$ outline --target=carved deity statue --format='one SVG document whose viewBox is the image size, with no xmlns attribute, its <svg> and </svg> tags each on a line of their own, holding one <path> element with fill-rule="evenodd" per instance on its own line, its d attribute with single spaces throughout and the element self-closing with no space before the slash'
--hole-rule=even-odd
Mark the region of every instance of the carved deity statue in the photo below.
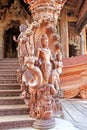
<svg viewBox="0 0 87 130">
<path fill-rule="evenodd" d="M 18 47 L 17 46 L 18 55 L 19 63 L 22 67 L 24 64 L 24 56 L 28 55 L 27 54 L 26 47 L 27 37 L 25 36 L 25 32 L 27 28 L 27 26 L 23 24 L 21 24 L 19 28 L 20 32 L 20 35 L 19 35 L 17 40 L 15 36 L 13 36 L 13 39 L 16 43 L 17 41 Z"/>
<path fill-rule="evenodd" d="M 50 74 L 51 74 L 52 67 L 51 62 L 51 52 L 49 48 L 48 47 L 48 38 L 46 34 L 43 34 L 41 38 L 41 42 L 42 46 L 43 47 L 39 48 L 37 54 L 38 52 L 37 56 L 39 59 L 40 67 L 42 71 L 44 79 L 48 82 Z"/>
<path fill-rule="evenodd" d="M 63 65 L 62 60 L 62 54 L 60 50 L 59 50 L 56 55 L 55 64 L 55 68 L 57 72 L 59 75 L 59 77 L 62 73 L 62 69 Z"/>
<path fill-rule="evenodd" d="M 59 72 L 57 72 L 58 67 L 59 67 L 56 63 L 57 58 L 54 58 L 55 62 L 54 62 L 56 67 L 53 70 L 53 62 L 51 50 L 49 48 L 48 43 L 48 39 L 47 34 L 42 34 L 41 39 L 41 48 L 38 48 L 36 52 L 37 52 L 37 55 L 35 57 L 35 48 L 33 43 L 34 42 L 30 43 L 30 38 L 27 38 L 28 37 L 33 34 L 27 35 L 25 32 L 24 34 L 24 38 L 22 35 L 22 42 L 19 42 L 19 45 L 23 44 L 24 47 L 23 48 L 26 47 L 25 50 L 22 50 L 22 47 L 21 45 L 19 49 L 23 52 L 19 55 L 23 57 L 24 62 L 23 62 L 21 67 L 23 68 L 23 64 L 25 66 L 25 70 L 21 74 L 21 90 L 22 92 L 20 96 L 24 99 L 25 103 L 25 104 L 29 106 L 30 114 L 30 116 L 44 121 L 45 120 L 53 120 L 53 122 L 55 122 L 53 119 L 55 113 L 58 114 L 57 112 L 59 111 L 60 105 L 58 101 L 57 102 L 58 97 L 56 98 L 55 99 L 55 95 L 57 95 L 59 87 Z M 61 58 L 63 57 L 59 57 L 59 61 L 61 61 Z M 57 53 L 56 56 L 58 59 L 57 55 L 60 53 Z M 28 39 L 26 40 L 25 40 L 26 38 Z M 25 29 L 28 30 L 30 29 Z M 19 58 L 21 58 L 20 56 Z M 62 112 L 62 109 L 61 110 Z"/>
<path fill-rule="evenodd" d="M 33 30 L 33 29 L 29 27 L 27 27 L 24 32 L 21 32 L 18 39 L 19 41 L 18 45 L 19 57 L 19 61 L 21 61 L 21 57 L 23 61 L 24 62 L 20 62 L 20 66 L 22 68 L 18 70 L 18 71 L 21 76 L 20 75 L 21 81 L 20 79 L 21 90 L 22 92 L 20 96 L 25 102 L 25 104 L 29 106 L 30 114 L 30 116 L 42 121 L 42 122 L 50 120 L 50 124 L 49 125 L 53 124 L 51 123 L 55 124 L 54 116 L 56 112 L 56 116 L 57 115 L 60 107 L 59 101 L 57 101 L 58 99 L 58 97 L 55 98 L 55 97 L 58 93 L 59 85 L 59 79 L 60 71 L 58 70 L 60 66 L 58 62 L 62 62 L 61 59 L 62 58 L 59 52 L 56 54 L 56 58 L 53 58 L 51 51 L 49 48 L 48 40 L 49 40 L 47 35 L 46 33 L 42 34 L 41 39 L 41 47 L 36 50 L 35 51 L 35 46 L 33 42 L 34 41 L 30 42 L 30 38 L 33 33 L 29 33 L 34 31 Z M 54 61 L 55 66 L 53 69 L 53 59 Z M 35 52 L 37 52 L 36 54 L 35 56 Z M 34 125 L 36 125 L 35 123 Z M 61 110 L 62 112 L 62 109 Z"/>
<path fill-rule="evenodd" d="M 55 24 L 56 24 L 57 17 L 57 13 L 55 11 L 55 6 L 57 10 L 58 6 L 55 4 L 59 4 L 55 1 L 47 0 L 40 1 L 42 0 L 25 0 L 26 3 L 30 4 L 30 7 L 32 15 L 35 21 L 31 23 L 33 24 L 29 24 L 27 20 L 28 25 L 26 29 L 22 32 L 22 29 L 19 38 L 19 43 L 18 47 L 19 57 L 19 61 L 21 61 L 21 57 L 23 59 L 20 63 L 20 67 L 25 69 L 20 69 L 19 74 L 20 72 L 21 78 L 20 83 L 22 92 L 20 96 L 24 99 L 25 103 L 25 104 L 29 106 L 29 113 L 31 117 L 36 118 L 36 120 L 33 124 L 33 127 L 43 129 L 41 128 L 47 129 L 55 126 L 55 113 L 57 116 L 60 111 L 60 113 L 62 112 L 62 108 L 60 102 L 59 104 L 58 92 L 60 80 L 59 79 L 60 74 L 61 76 L 62 70 L 62 54 L 59 46 L 58 45 L 58 50 L 55 51 L 55 43 L 56 43 L 60 42 L 57 39 L 53 40 L 55 35 L 56 36 L 57 36 L 57 32 Z M 46 5 L 46 9 L 45 10 L 44 5 Z M 38 13 L 38 18 L 37 15 L 37 11 Z M 51 9 L 51 13 L 50 11 L 49 9 Z M 51 33 L 48 32 L 52 31 L 51 32 Z M 44 7 L 44 12 L 43 10 Z"/>
</svg>

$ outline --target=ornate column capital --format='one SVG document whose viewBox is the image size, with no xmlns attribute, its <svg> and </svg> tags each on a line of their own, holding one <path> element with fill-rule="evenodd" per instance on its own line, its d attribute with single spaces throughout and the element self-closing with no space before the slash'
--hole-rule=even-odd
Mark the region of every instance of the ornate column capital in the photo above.
<svg viewBox="0 0 87 130">
<path fill-rule="evenodd" d="M 25 0 L 23 1 L 30 5 L 30 9 L 33 17 L 35 19 L 33 20 L 38 20 L 44 18 L 44 19 L 48 19 L 52 20 L 57 21 L 58 17 L 63 6 L 66 1 L 67 0 Z"/>
</svg>

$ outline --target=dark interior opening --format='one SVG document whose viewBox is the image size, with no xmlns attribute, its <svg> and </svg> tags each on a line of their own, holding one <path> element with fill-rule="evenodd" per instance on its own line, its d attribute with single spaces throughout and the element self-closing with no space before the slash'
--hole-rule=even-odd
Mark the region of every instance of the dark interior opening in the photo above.
<svg viewBox="0 0 87 130">
<path fill-rule="evenodd" d="M 75 47 L 74 45 L 69 45 L 69 57 L 71 57 L 76 56 L 76 52 Z"/>
<path fill-rule="evenodd" d="M 19 27 L 12 26 L 14 27 L 10 28 L 9 29 L 5 31 L 4 36 L 4 58 L 17 58 L 17 46 L 18 46 L 16 42 L 13 40 L 13 36 L 16 36 L 17 39 L 20 32 L 19 31 Z"/>
</svg>

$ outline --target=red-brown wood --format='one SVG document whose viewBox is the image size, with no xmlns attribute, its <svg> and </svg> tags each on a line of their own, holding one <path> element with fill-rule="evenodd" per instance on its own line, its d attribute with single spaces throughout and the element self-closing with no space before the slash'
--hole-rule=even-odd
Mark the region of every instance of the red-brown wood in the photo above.
<svg viewBox="0 0 87 130">
<path fill-rule="evenodd" d="M 81 55 L 83 56 L 79 56 L 68 58 L 63 59 L 63 72 L 60 78 L 61 83 L 60 84 L 61 87 L 64 91 L 64 97 L 71 98 L 77 96 L 79 96 L 81 98 L 87 98 L 87 55 Z"/>
</svg>

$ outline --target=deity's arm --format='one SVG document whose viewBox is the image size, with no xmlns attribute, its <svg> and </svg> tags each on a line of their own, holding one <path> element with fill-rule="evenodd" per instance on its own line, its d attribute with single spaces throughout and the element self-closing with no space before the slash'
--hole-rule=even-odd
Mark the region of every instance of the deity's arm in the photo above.
<svg viewBox="0 0 87 130">
<path fill-rule="evenodd" d="M 42 48 L 38 48 L 35 59 L 36 60 L 36 64 L 42 65 L 40 64 L 42 64 L 40 55 L 41 49 Z"/>
<path fill-rule="evenodd" d="M 41 48 L 38 48 L 36 55 L 36 57 L 38 57 L 39 59 Z"/>
<path fill-rule="evenodd" d="M 51 95 L 55 95 L 57 92 L 53 85 L 51 83 L 50 85 L 50 89 Z"/>
<path fill-rule="evenodd" d="M 55 58 L 56 57 L 51 56 L 53 55 L 51 53 L 50 61 L 53 62 L 54 62 Z"/>
<path fill-rule="evenodd" d="M 13 39 L 17 44 L 18 42 L 18 38 L 17 40 L 15 35 L 14 34 Z"/>
</svg>

